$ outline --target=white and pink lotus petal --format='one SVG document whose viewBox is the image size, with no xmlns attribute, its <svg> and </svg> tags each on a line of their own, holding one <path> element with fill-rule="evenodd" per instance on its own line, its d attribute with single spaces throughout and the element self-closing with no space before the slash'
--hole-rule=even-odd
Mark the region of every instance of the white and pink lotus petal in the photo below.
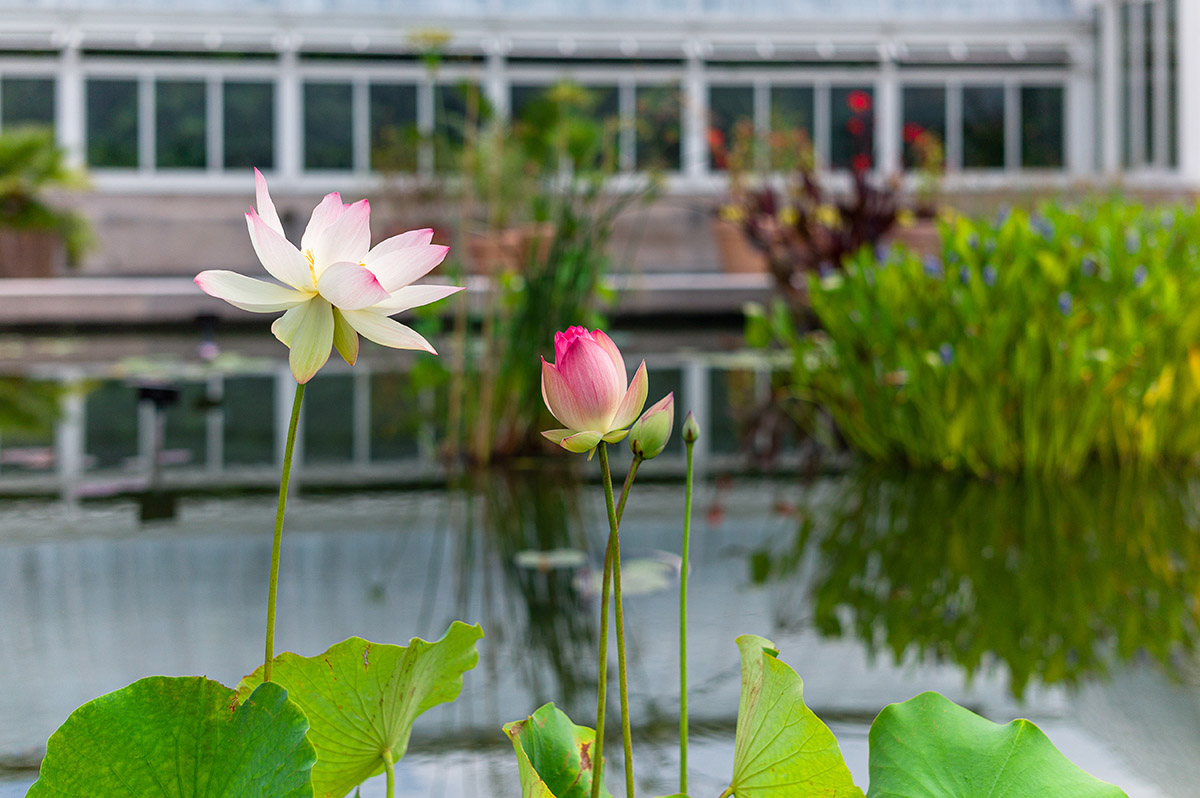
<svg viewBox="0 0 1200 798">
<path fill-rule="evenodd" d="M 569 387 L 578 404 L 582 409 L 587 423 L 570 426 L 576 429 L 596 429 L 605 432 L 613 428 L 611 423 L 626 391 L 626 374 L 617 371 L 609 355 L 600 345 L 590 338 L 577 338 L 554 365 L 557 372 Z"/>
<path fill-rule="evenodd" d="M 246 214 L 247 222 L 252 245 L 263 267 L 276 279 L 298 290 L 315 291 L 315 283 L 312 270 L 305 257 L 282 234 L 278 233 L 253 210 Z"/>
<path fill-rule="evenodd" d="M 210 270 L 202 272 L 195 277 L 194 281 L 205 293 L 223 300 L 243 310 L 260 313 L 287 310 L 307 301 L 312 295 L 273 283 L 270 283 L 226 270 Z"/>
<path fill-rule="evenodd" d="M 422 306 L 438 301 L 463 290 L 462 286 L 436 285 L 419 285 L 403 287 L 391 293 L 389 298 L 377 304 L 373 309 L 377 311 L 385 311 L 387 315 Z"/>
<path fill-rule="evenodd" d="M 612 420 L 609 429 L 623 429 L 633 424 L 640 414 L 646 401 L 648 390 L 648 379 L 646 371 L 645 361 L 643 360 L 630 383 Z"/>
<path fill-rule="evenodd" d="M 301 239 L 300 250 L 312 250 L 318 238 L 325 230 L 331 224 L 345 212 L 346 206 L 342 203 L 339 192 L 327 194 L 313 211 Z"/>
<path fill-rule="evenodd" d="M 383 315 L 367 310 L 345 310 L 342 314 L 351 327 L 364 337 L 380 345 L 400 349 L 424 350 L 432 354 L 437 354 L 431 344 L 419 334 L 410 328 Z"/>
<path fill-rule="evenodd" d="M 433 228 L 423 228 L 405 232 L 385 239 L 374 246 L 368 253 L 368 259 L 364 260 L 369 264 L 371 258 L 377 258 L 397 250 L 426 246 L 431 243 L 434 233 Z"/>
<path fill-rule="evenodd" d="M 447 246 L 435 245 L 423 245 L 392 250 L 379 255 L 371 253 L 362 261 L 364 265 L 376 274 L 384 288 L 393 292 L 421 278 L 444 260 L 449 250 Z"/>
<path fill-rule="evenodd" d="M 612 341 L 608 335 L 599 329 L 597 329 L 591 332 L 591 338 L 599 345 L 603 348 L 612 360 L 618 373 L 624 375 L 627 373 L 623 357 L 620 351 Z"/>
<path fill-rule="evenodd" d="M 576 385 L 567 380 L 556 365 L 548 363 L 543 358 L 541 387 L 543 398 L 552 415 L 568 428 L 575 430 L 607 430 L 607 425 L 612 415 L 615 402 L 606 405 L 607 397 L 603 390 L 596 392 L 597 384 L 589 380 L 583 386 Z"/>
<path fill-rule="evenodd" d="M 368 201 L 364 199 L 349 205 L 340 216 L 327 226 L 312 242 L 311 249 L 316 276 L 319 279 L 324 268 L 333 263 L 348 261 L 359 264 L 370 249 L 369 217 L 370 210 Z"/>
<path fill-rule="evenodd" d="M 286 236 L 276 209 L 270 197 L 265 178 L 259 170 L 255 167 L 256 199 L 256 205 L 257 213 L 269 227 L 281 236 Z"/>
<path fill-rule="evenodd" d="M 344 310 L 358 310 L 372 306 L 388 299 L 390 295 L 380 284 L 373 273 L 357 264 L 350 262 L 338 262 L 330 265 L 318 276 L 317 291 L 334 306 Z"/>
</svg>

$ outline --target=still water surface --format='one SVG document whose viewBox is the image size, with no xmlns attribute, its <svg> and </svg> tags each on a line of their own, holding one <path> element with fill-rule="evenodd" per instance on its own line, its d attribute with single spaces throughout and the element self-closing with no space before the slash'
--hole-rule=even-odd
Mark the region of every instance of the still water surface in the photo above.
<svg viewBox="0 0 1200 798">
<path fill-rule="evenodd" d="M 805 700 L 835 729 L 859 786 L 867 785 L 867 727 L 880 707 L 934 689 L 998 722 L 1029 716 L 1077 763 L 1135 796 L 1193 796 L 1200 781 L 1200 671 L 1194 651 L 1200 614 L 1200 493 L 1195 485 L 1166 477 L 1136 482 L 1104 477 L 1052 488 L 854 473 L 807 482 L 742 478 L 706 482 L 699 491 L 693 547 L 691 655 L 694 795 L 716 795 L 728 784 L 739 688 L 735 637 L 748 631 L 770 637 L 805 680 Z M 386 643 L 438 637 L 455 618 L 483 624 L 479 661 L 458 701 L 422 715 L 396 777 L 400 795 L 484 798 L 519 795 L 514 758 L 500 727 L 552 699 L 578 722 L 590 724 L 594 709 L 596 590 L 605 519 L 600 488 L 548 475 L 498 471 L 491 478 L 451 491 L 301 494 L 290 505 L 282 568 L 276 648 L 312 655 L 353 634 Z M 49 734 L 81 703 L 149 674 L 202 674 L 231 685 L 260 663 L 273 502 L 265 495 L 183 498 L 176 519 L 142 526 L 133 502 L 65 504 L 10 501 L 0 507 L 0 764 L 0 796 L 23 795 Z M 623 528 L 638 791 L 651 795 L 672 791 L 675 777 L 676 631 L 681 485 L 647 484 L 635 487 Z M 584 556 L 541 562 L 529 552 L 566 549 Z M 382 778 L 361 794 L 383 796 Z"/>
</svg>

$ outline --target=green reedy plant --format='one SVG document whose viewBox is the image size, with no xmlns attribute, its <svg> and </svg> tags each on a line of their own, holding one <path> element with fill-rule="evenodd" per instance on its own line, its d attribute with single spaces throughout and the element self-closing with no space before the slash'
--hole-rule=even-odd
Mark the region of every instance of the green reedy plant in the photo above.
<svg viewBox="0 0 1200 798">
<path fill-rule="evenodd" d="M 1072 476 L 1091 462 L 1136 466 L 1193 460 L 1200 448 L 1200 320 L 1193 311 L 1200 299 L 1200 213 L 1195 209 L 1154 209 L 1113 199 L 1071 207 L 1046 204 L 1033 214 L 1015 210 L 997 221 L 956 219 L 943 224 L 943 256 L 924 260 L 897 247 L 882 254 L 863 249 L 847 260 L 844 273 L 809 278 L 810 303 L 822 330 L 801 338 L 778 315 L 757 311 L 750 320 L 752 339 L 781 341 L 794 353 L 790 398 L 826 408 L 852 446 L 874 459 L 987 475 L 1006 472 Z"/>
</svg>

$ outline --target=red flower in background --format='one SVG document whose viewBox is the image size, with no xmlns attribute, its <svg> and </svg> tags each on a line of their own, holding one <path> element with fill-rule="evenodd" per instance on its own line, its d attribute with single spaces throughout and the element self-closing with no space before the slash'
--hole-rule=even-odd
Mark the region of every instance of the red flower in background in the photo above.
<svg viewBox="0 0 1200 798">
<path fill-rule="evenodd" d="M 871 160 L 868 155 L 859 153 L 852 158 L 851 165 L 855 172 L 865 172 L 871 168 Z"/>
<path fill-rule="evenodd" d="M 866 129 L 864 121 L 858 117 L 853 117 L 848 121 L 846 126 L 849 133 L 854 136 L 860 136 L 864 134 Z"/>
<path fill-rule="evenodd" d="M 903 140 L 908 143 L 913 143 L 924 133 L 924 129 L 919 125 L 911 122 L 904 125 L 903 132 Z"/>
<path fill-rule="evenodd" d="M 856 90 L 850 92 L 847 98 L 847 104 L 850 110 L 855 113 L 865 113 L 871 110 L 872 102 L 871 95 L 864 91 Z"/>
</svg>

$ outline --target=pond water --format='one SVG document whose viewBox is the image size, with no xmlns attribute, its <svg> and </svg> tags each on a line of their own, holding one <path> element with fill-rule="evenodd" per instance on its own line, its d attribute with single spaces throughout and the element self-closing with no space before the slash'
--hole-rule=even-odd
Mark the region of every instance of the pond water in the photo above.
<svg viewBox="0 0 1200 798">
<path fill-rule="evenodd" d="M 883 705 L 934 689 L 998 722 L 1029 716 L 1077 763 L 1136 797 L 1193 796 L 1200 779 L 1200 672 L 1196 654 L 1200 605 L 1200 486 L 1162 475 L 1136 480 L 1102 476 L 1051 487 L 855 472 L 809 480 L 726 477 L 704 481 L 698 492 L 693 548 L 691 654 L 692 794 L 716 795 L 728 784 L 739 689 L 735 636 L 750 631 L 770 638 L 805 680 L 805 700 L 835 730 L 859 786 L 867 785 L 867 727 Z M 353 634 L 386 643 L 438 637 L 455 618 L 483 624 L 480 658 L 457 702 L 433 709 L 416 721 L 410 752 L 397 767 L 399 795 L 447 798 L 497 798 L 519 794 L 515 759 L 499 727 L 553 700 L 581 724 L 593 720 L 597 607 L 595 585 L 606 526 L 600 487 L 564 473 L 562 458 L 547 473 L 502 469 L 448 491 L 302 492 L 290 504 L 281 575 L 276 649 L 314 654 Z M 0 797 L 23 795 L 47 737 L 77 705 L 148 674 L 203 674 L 231 685 L 259 663 L 274 499 L 261 495 L 181 497 L 174 519 L 143 525 L 133 501 L 70 503 L 12 499 L 0 506 Z M 632 707 L 639 793 L 670 793 L 675 777 L 676 626 L 682 487 L 653 481 L 635 486 L 623 527 Z M 555 550 L 581 554 L 541 562 L 532 552 Z M 362 795 L 383 796 L 382 778 L 362 790 Z"/>
</svg>

